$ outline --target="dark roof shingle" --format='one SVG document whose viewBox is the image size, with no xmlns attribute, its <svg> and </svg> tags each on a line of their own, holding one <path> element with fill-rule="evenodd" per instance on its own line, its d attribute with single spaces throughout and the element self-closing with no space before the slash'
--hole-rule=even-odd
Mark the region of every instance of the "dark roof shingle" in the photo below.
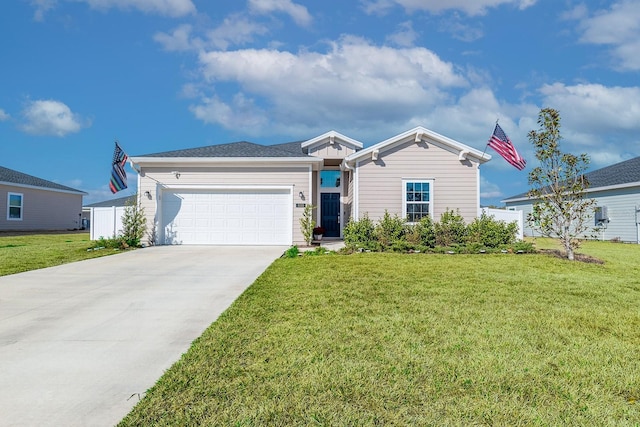
<svg viewBox="0 0 640 427">
<path fill-rule="evenodd" d="M 257 144 L 245 141 L 187 149 L 178 150 L 147 154 L 133 157 L 266 157 L 304 157 L 308 155 L 303 153 L 300 147 L 301 142 L 274 145 L 270 146 Z M 298 149 L 294 148 L 297 143 Z"/>
<path fill-rule="evenodd" d="M 0 166 L 0 182 L 19 185 L 23 185 L 43 188 L 48 189 L 67 191 L 80 193 L 84 193 L 82 191 L 30 175 L 10 169 Z"/>
<path fill-rule="evenodd" d="M 127 196 L 94 203 L 83 206 L 88 208 L 97 207 L 108 207 L 117 206 L 115 207 L 125 206 L 129 203 L 136 203 L 136 195 Z"/>
<path fill-rule="evenodd" d="M 590 189 L 595 189 L 599 188 L 626 184 L 640 182 L 640 157 L 637 157 L 586 173 L 585 176 L 588 180 Z M 509 197 L 503 200 L 519 199 L 527 197 L 527 192 Z"/>
</svg>

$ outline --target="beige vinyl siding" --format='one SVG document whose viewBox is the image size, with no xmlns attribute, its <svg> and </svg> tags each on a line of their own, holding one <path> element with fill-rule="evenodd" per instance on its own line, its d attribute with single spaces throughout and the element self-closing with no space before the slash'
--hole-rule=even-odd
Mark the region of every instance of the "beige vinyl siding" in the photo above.
<svg viewBox="0 0 640 427">
<path fill-rule="evenodd" d="M 412 139 L 380 153 L 377 160 L 373 161 L 369 158 L 360 161 L 357 169 L 358 213 L 360 217 L 367 213 L 371 219 L 376 220 L 382 217 L 386 209 L 392 214 L 402 215 L 402 179 L 433 180 L 431 213 L 436 222 L 447 209 L 459 210 L 465 221 L 470 222 L 477 217 L 478 207 L 478 164 L 469 160 L 459 161 L 457 152 L 453 152 L 436 143 L 430 142 L 415 143 Z"/>
<path fill-rule="evenodd" d="M 80 215 L 82 211 L 82 195 L 55 191 L 14 186 L 0 185 L 0 230 L 13 230 L 17 231 L 38 230 L 68 230 L 80 228 Z M 23 194 L 23 205 L 22 220 L 7 220 L 7 193 Z"/>
<path fill-rule="evenodd" d="M 347 145 L 343 144 L 336 140 L 333 145 L 328 143 L 328 142 L 314 146 L 309 148 L 308 153 L 309 155 L 327 159 L 341 159 L 355 152 L 354 148 Z"/>
<path fill-rule="evenodd" d="M 300 190 L 307 196 L 312 193 L 309 181 L 309 166 L 304 166 L 260 167 L 185 167 L 181 166 L 163 167 L 142 167 L 143 176 L 140 177 L 139 191 L 142 196 L 141 201 L 151 232 L 151 225 L 156 224 L 156 215 L 158 192 L 158 188 L 165 185 L 172 186 L 178 185 L 187 188 L 196 188 L 209 185 L 242 185 L 260 187 L 293 185 L 293 242 L 300 245 L 304 240 L 300 230 L 299 221 L 305 209 L 294 206 L 298 203 L 308 203 L 308 200 L 301 200 L 299 194 Z M 144 196 L 145 191 L 149 191 L 153 195 L 151 200 Z M 181 173 L 177 179 L 171 172 L 177 170 Z"/>
</svg>

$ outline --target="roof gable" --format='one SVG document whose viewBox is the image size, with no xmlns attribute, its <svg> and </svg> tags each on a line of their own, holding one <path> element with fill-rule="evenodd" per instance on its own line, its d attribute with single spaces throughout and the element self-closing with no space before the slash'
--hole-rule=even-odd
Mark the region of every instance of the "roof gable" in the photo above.
<svg viewBox="0 0 640 427">
<path fill-rule="evenodd" d="M 68 192 L 80 194 L 87 194 L 85 192 L 50 181 L 7 168 L 0 166 L 0 184 L 4 184 L 28 187 L 40 188 L 48 190 L 57 191 Z"/>
<path fill-rule="evenodd" d="M 491 159 L 491 155 L 487 154 L 447 137 L 420 126 L 397 135 L 352 154 L 345 158 L 346 162 L 351 163 L 371 155 L 377 155 L 398 145 L 406 142 L 412 139 L 416 142 L 437 143 L 442 145 L 458 153 L 459 159 L 463 160 L 471 157 L 479 163 L 485 163 Z"/>
<path fill-rule="evenodd" d="M 347 145 L 352 146 L 353 149 L 358 150 L 362 148 L 363 144 L 359 141 L 348 137 L 338 132 L 332 130 L 321 135 L 306 141 L 302 142 L 301 147 L 304 149 L 325 143 L 327 141 L 333 143 L 337 140 L 342 142 Z"/>
</svg>

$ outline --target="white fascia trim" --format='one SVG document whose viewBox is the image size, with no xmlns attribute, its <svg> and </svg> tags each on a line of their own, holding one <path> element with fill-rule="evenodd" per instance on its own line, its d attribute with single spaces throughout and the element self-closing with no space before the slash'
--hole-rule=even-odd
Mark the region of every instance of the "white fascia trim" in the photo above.
<svg viewBox="0 0 640 427">
<path fill-rule="evenodd" d="M 313 170 L 310 164 L 309 168 L 308 177 L 308 197 L 309 199 L 307 203 L 306 199 L 304 202 L 308 204 L 312 205 L 313 197 L 314 197 L 313 180 Z"/>
<path fill-rule="evenodd" d="M 301 148 L 306 148 L 315 144 L 321 143 L 332 138 L 335 140 L 337 139 L 355 147 L 356 148 L 360 149 L 364 146 L 361 142 L 351 138 L 332 130 L 321 135 L 306 141 L 301 144 Z"/>
<path fill-rule="evenodd" d="M 370 153 L 375 150 L 380 150 L 381 152 L 394 146 L 395 144 L 408 141 L 415 141 L 416 135 L 420 134 L 420 140 L 424 140 L 424 138 L 428 138 L 436 142 L 450 147 L 460 152 L 464 151 L 468 152 L 468 156 L 472 157 L 480 163 L 485 163 L 491 159 L 491 155 L 482 152 L 464 144 L 420 126 L 407 131 L 352 154 L 346 157 L 344 161 L 352 162 L 358 159 L 371 155 Z"/>
<path fill-rule="evenodd" d="M 359 220 L 359 165 L 358 161 L 353 169 L 353 175 L 354 173 L 353 180 L 354 180 L 353 187 L 353 207 L 352 211 L 354 220 Z"/>
<path fill-rule="evenodd" d="M 59 189 L 23 184 L 19 184 L 10 182 L 6 182 L 0 181 L 0 185 L 3 185 L 15 187 L 32 189 L 62 193 L 71 194 L 84 195 L 88 195 L 88 193 L 83 191 L 75 191 Z"/>
<path fill-rule="evenodd" d="M 138 165 L 188 165 L 192 166 L 197 165 L 209 165 L 222 164 L 249 165 L 254 166 L 257 164 L 272 165 L 322 163 L 324 159 L 316 157 L 214 157 L 210 158 L 194 157 L 134 157 L 130 159 L 133 164 Z"/>
<path fill-rule="evenodd" d="M 205 184 L 201 185 L 195 184 L 159 184 L 159 188 L 163 190 L 193 190 L 197 191 L 208 190 L 287 190 L 293 193 L 294 185 L 272 185 L 240 184 L 236 185 L 232 184 Z"/>
<path fill-rule="evenodd" d="M 480 168 L 478 165 L 477 170 L 476 182 L 477 190 L 477 202 L 476 206 L 477 210 L 477 216 L 480 216 L 481 207 L 481 195 L 480 190 L 481 192 L 480 185 L 481 178 L 480 173 Z"/>
<path fill-rule="evenodd" d="M 615 185 L 589 188 L 584 192 L 588 193 L 592 193 L 606 191 L 623 189 L 636 187 L 640 187 L 640 182 L 634 182 L 630 183 L 620 184 Z M 501 203 L 528 201 L 533 200 L 531 198 L 524 196 L 525 197 L 511 198 L 501 200 Z"/>
</svg>

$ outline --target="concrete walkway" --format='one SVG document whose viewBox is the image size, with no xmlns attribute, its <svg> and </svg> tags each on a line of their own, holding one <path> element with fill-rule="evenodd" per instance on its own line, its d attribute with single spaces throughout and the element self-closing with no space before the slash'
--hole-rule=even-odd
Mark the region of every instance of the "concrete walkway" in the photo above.
<svg viewBox="0 0 640 427">
<path fill-rule="evenodd" d="M 120 421 L 155 382 L 189 347 L 191 343 L 287 248 L 283 247 L 223 247 L 165 246 L 156 247 L 9 276 L 0 277 L 0 426 L 111 426 Z"/>
</svg>

